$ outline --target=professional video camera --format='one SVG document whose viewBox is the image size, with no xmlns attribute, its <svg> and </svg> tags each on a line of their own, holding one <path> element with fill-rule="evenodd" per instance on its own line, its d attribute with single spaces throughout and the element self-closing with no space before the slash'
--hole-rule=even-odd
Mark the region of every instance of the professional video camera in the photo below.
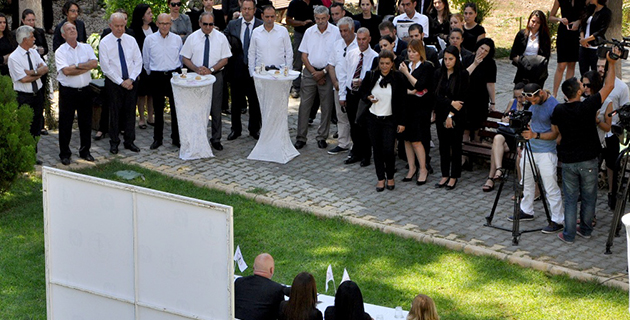
<svg viewBox="0 0 630 320">
<path fill-rule="evenodd" d="M 624 37 L 622 42 L 616 39 L 608 40 L 602 37 L 598 37 L 597 40 L 598 45 L 597 54 L 598 57 L 604 59 L 606 58 L 606 54 L 609 52 L 612 59 L 617 60 L 620 58 L 624 60 L 628 58 L 629 50 L 625 48 L 630 46 L 630 37 Z M 617 55 L 612 52 L 612 47 L 617 47 L 621 51 L 621 55 Z"/>
<path fill-rule="evenodd" d="M 624 136 L 623 135 L 624 130 L 630 131 L 630 103 L 628 103 L 609 113 L 609 118 L 617 114 L 619 118 L 619 122 L 617 124 L 613 124 L 611 128 L 612 132 L 620 136 Z"/>
<path fill-rule="evenodd" d="M 532 104 L 527 101 L 523 103 L 523 110 L 517 110 L 509 112 L 509 126 L 516 134 L 520 135 L 523 131 L 527 130 L 530 121 L 532 117 L 532 112 L 528 110 L 531 105 Z"/>
</svg>

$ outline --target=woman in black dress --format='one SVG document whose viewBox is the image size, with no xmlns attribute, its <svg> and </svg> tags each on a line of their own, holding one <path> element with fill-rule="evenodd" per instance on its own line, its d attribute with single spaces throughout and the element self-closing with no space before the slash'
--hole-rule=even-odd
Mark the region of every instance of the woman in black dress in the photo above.
<svg viewBox="0 0 630 320">
<path fill-rule="evenodd" d="M 85 43 L 87 40 L 87 35 L 84 22 L 78 19 L 79 15 L 81 14 L 81 10 L 77 2 L 71 1 L 67 1 L 62 8 L 62 14 L 67 17 L 63 20 L 56 26 L 53 37 L 53 51 L 56 51 L 61 44 L 65 43 L 65 39 L 61 35 L 61 28 L 65 22 L 70 22 L 76 25 L 77 33 L 77 41 Z"/>
<path fill-rule="evenodd" d="M 575 73 L 575 66 L 579 56 L 579 27 L 581 23 L 581 19 L 585 6 L 585 0 L 555 0 L 549 15 L 549 22 L 559 23 L 556 40 L 557 56 L 557 66 L 554 78 L 554 82 L 552 94 L 557 97 L 558 90 L 563 78 L 563 75 L 566 69 L 566 79 L 572 78 Z M 561 9 L 562 18 L 557 16 L 558 10 Z"/>
<path fill-rule="evenodd" d="M 446 187 L 447 191 L 454 189 L 461 174 L 463 126 L 465 122 L 464 99 L 467 92 L 469 80 L 469 73 L 463 66 L 459 58 L 459 50 L 453 46 L 449 46 L 445 50 L 441 68 L 435 71 L 435 79 L 437 79 L 435 114 L 436 114 L 436 125 L 439 142 L 440 160 L 442 177 L 440 181 L 434 185 L 437 189 Z"/>
<path fill-rule="evenodd" d="M 341 283 L 335 295 L 334 306 L 327 307 L 324 314 L 326 320 L 333 320 L 337 319 L 344 320 L 372 320 L 371 316 L 365 312 L 361 290 L 355 282 L 349 280 Z"/>
<path fill-rule="evenodd" d="M 494 41 L 489 38 L 483 38 L 477 42 L 477 49 L 475 53 L 474 59 L 481 61 L 470 74 L 470 83 L 468 91 L 468 95 L 465 101 L 467 126 L 464 135 L 464 141 L 469 141 L 471 133 L 474 135 L 475 141 L 480 142 L 480 138 L 476 133 L 482 126 L 484 121 L 487 119 L 489 110 L 495 110 L 495 88 L 497 72 L 497 67 L 494 58 L 495 48 Z"/>
<path fill-rule="evenodd" d="M 428 175 L 428 171 L 426 167 L 426 153 L 430 147 L 430 137 L 431 115 L 434 103 L 432 88 L 433 88 L 433 75 L 435 71 L 433 64 L 427 60 L 424 46 L 422 41 L 413 39 L 409 44 L 408 49 L 409 66 L 402 62 L 399 69 L 407 78 L 409 84 L 405 101 L 408 110 L 409 116 L 405 130 L 403 135 L 406 155 L 409 167 L 409 171 L 406 176 L 402 181 L 405 182 L 411 181 L 416 173 L 418 174 L 416 182 L 418 186 L 426 183 Z M 416 168 L 416 158 L 420 167 Z"/>
<path fill-rule="evenodd" d="M 580 72 L 582 76 L 589 70 L 597 70 L 597 48 L 596 41 L 599 37 L 604 38 L 611 21 L 612 13 L 610 9 L 606 7 L 607 0 L 587 0 L 586 14 L 585 14 L 580 27 L 580 39 L 579 62 Z"/>
<path fill-rule="evenodd" d="M 0 75 L 9 75 L 8 62 L 9 57 L 12 52 L 17 48 L 17 44 L 12 34 L 9 29 L 7 16 L 0 12 Z"/>
<path fill-rule="evenodd" d="M 323 318 L 322 313 L 316 308 L 317 298 L 317 292 L 315 279 L 310 273 L 302 272 L 297 275 L 292 283 L 290 296 L 288 301 L 282 301 L 280 305 L 280 313 L 277 318 L 280 320 L 322 320 Z"/>
<path fill-rule="evenodd" d="M 158 28 L 153 21 L 152 10 L 148 4 L 143 3 L 136 6 L 132 15 L 131 28 L 134 32 L 134 36 L 141 52 L 142 52 L 145 38 L 158 30 Z M 150 94 L 148 77 L 143 67 L 138 80 L 137 103 L 137 107 L 139 115 L 138 125 L 140 129 L 146 129 L 148 124 L 153 126 L 153 100 Z M 144 116 L 145 107 L 146 103 L 147 115 L 146 121 Z"/>
<path fill-rule="evenodd" d="M 367 72 L 361 84 L 359 95 L 367 105 L 369 109 L 358 117 L 366 119 L 369 137 L 372 145 L 376 172 L 378 180 L 376 191 L 381 192 L 385 189 L 394 190 L 395 186 L 394 176 L 395 168 L 395 144 L 396 134 L 404 132 L 407 116 L 405 111 L 406 79 L 401 73 L 395 70 L 394 55 L 391 51 L 382 50 L 379 55 L 379 66 L 376 70 Z M 384 182 L 387 177 L 387 184 Z"/>
<path fill-rule="evenodd" d="M 428 12 L 428 16 L 430 20 L 430 36 L 428 40 L 427 44 L 432 44 L 437 46 L 439 52 L 441 49 L 438 45 L 439 43 L 437 39 L 439 38 L 448 43 L 448 36 L 450 32 L 450 24 L 451 14 L 449 6 L 448 0 L 433 0 L 429 8 Z"/>
<path fill-rule="evenodd" d="M 517 83 L 521 82 L 528 83 L 536 83 L 543 87 L 548 74 L 547 67 L 551 52 L 551 39 L 545 14 L 539 10 L 534 10 L 529 16 L 526 29 L 520 30 L 515 37 L 510 54 L 510 58 L 517 69 L 513 83 Z M 523 59 L 528 59 L 537 56 L 542 59 L 538 62 L 539 68 L 532 68 L 532 71 L 527 71 L 523 66 Z"/>
<path fill-rule="evenodd" d="M 362 12 L 352 16 L 352 18 L 360 23 L 361 27 L 365 27 L 370 31 L 371 39 L 370 43 L 370 47 L 374 47 L 378 42 L 379 38 L 378 36 L 380 33 L 378 26 L 382 21 L 382 17 L 378 15 L 373 14 L 372 11 L 374 7 L 374 3 L 373 0 L 360 0 L 360 8 Z"/>
<path fill-rule="evenodd" d="M 465 4 L 464 9 L 464 37 L 462 47 L 470 51 L 475 51 L 476 42 L 485 37 L 486 32 L 484 27 L 477 23 L 477 7 L 475 3 L 470 2 L 470 3 Z"/>
</svg>

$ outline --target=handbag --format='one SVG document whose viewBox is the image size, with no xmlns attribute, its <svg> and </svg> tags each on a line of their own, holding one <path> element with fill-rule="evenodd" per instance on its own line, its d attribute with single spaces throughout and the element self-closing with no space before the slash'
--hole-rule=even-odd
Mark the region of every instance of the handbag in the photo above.
<svg viewBox="0 0 630 320">
<path fill-rule="evenodd" d="M 367 113 L 370 107 L 370 105 L 362 99 L 359 99 L 358 107 L 357 108 L 357 112 L 355 120 L 355 124 L 362 125 L 363 125 Z"/>
</svg>

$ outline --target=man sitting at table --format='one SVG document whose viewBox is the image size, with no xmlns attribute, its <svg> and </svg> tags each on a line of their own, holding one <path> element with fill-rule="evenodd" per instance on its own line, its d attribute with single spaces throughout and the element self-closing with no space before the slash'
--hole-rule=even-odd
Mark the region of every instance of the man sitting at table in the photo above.
<svg viewBox="0 0 630 320">
<path fill-rule="evenodd" d="M 275 270 L 273 257 L 267 253 L 261 253 L 255 258 L 254 265 L 254 275 L 238 278 L 235 282 L 235 317 L 242 320 L 256 320 L 277 319 L 280 303 L 284 301 L 285 289 L 290 292 L 290 289 L 271 280 Z"/>
</svg>

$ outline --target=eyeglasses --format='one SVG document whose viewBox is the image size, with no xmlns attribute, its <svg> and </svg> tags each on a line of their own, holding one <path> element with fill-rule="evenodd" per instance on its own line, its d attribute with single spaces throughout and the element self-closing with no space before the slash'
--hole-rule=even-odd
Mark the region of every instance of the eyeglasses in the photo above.
<svg viewBox="0 0 630 320">
<path fill-rule="evenodd" d="M 172 2 L 169 4 L 173 7 L 179 7 L 183 4 L 180 2 Z"/>
<path fill-rule="evenodd" d="M 583 86 L 586 88 L 591 88 L 591 84 L 589 83 L 583 83 Z"/>
<path fill-rule="evenodd" d="M 523 97 L 532 98 L 538 94 L 541 90 L 542 89 L 539 89 L 534 92 L 532 93 L 523 92 L 522 95 Z"/>
<path fill-rule="evenodd" d="M 203 22 L 202 25 L 205 26 L 214 26 L 214 23 L 207 23 Z"/>
<path fill-rule="evenodd" d="M 68 11 L 68 12 L 73 13 L 78 13 L 78 10 L 76 9 L 71 9 L 69 10 Z"/>
</svg>

